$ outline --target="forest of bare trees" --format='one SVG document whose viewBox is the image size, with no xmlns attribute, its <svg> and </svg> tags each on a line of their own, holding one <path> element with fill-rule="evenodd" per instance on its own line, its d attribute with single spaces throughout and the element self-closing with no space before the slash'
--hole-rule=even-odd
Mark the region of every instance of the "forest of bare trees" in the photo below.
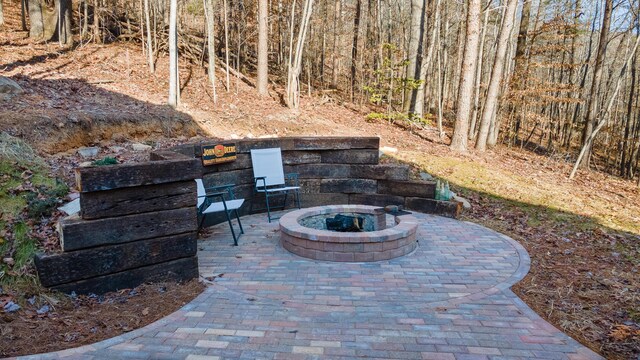
<svg viewBox="0 0 640 360">
<path fill-rule="evenodd" d="M 497 144 L 528 149 L 576 164 L 571 177 L 581 168 L 593 168 L 626 178 L 640 177 L 640 106 L 638 46 L 640 33 L 639 2 L 635 0 L 472 0 L 462 1 L 420 0 L 92 0 L 83 2 L 68 0 L 21 0 L 23 24 L 32 38 L 58 42 L 62 46 L 77 46 L 87 42 L 136 41 L 148 58 L 150 74 L 158 58 L 170 54 L 171 74 L 155 74 L 170 78 L 169 105 L 179 106 L 178 57 L 208 69 L 217 68 L 226 77 L 217 83 L 214 71 L 209 71 L 213 92 L 212 102 L 216 101 L 216 91 L 234 91 L 233 81 L 251 82 L 260 96 L 284 87 L 283 100 L 288 107 L 298 108 L 301 96 L 320 96 L 337 101 L 351 102 L 368 112 L 368 121 L 388 121 L 412 129 L 436 126 L 442 142 L 449 142 L 442 124 L 451 125 L 451 148 L 457 151 L 483 151 Z"/>
</svg>

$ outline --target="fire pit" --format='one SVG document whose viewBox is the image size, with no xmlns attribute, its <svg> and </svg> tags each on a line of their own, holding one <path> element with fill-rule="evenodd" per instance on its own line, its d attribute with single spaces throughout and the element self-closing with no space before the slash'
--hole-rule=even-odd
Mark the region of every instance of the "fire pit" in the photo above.
<svg viewBox="0 0 640 360">
<path fill-rule="evenodd" d="M 391 259 L 405 255 L 413 251 L 417 245 L 416 237 L 417 221 L 414 217 L 408 214 L 395 216 L 387 215 L 384 210 L 376 207 L 363 205 L 335 205 L 308 208 L 294 211 L 285 215 L 280 219 L 281 241 L 284 248 L 293 253 L 303 257 L 319 260 L 363 262 L 385 260 Z M 338 225 L 344 225 L 339 227 L 338 231 L 326 230 Z M 391 217 L 390 226 L 387 226 L 387 216 Z"/>
</svg>

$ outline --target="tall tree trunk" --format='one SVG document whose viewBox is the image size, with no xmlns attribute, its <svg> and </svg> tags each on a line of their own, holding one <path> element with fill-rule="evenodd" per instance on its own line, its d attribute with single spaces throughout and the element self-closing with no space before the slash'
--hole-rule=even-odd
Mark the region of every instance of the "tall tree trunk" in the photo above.
<svg viewBox="0 0 640 360">
<path fill-rule="evenodd" d="M 339 60 L 337 44 L 339 36 L 339 32 L 338 27 L 341 22 L 341 0 L 335 0 L 335 6 L 333 34 L 332 55 L 332 68 L 331 75 L 332 73 L 331 87 L 335 89 L 338 85 L 338 74 L 339 76 L 338 67 L 338 62 Z"/>
<path fill-rule="evenodd" d="M 29 35 L 30 38 L 39 39 L 44 36 L 44 24 L 42 4 L 40 0 L 28 0 L 29 20 L 30 24 Z"/>
<path fill-rule="evenodd" d="M 225 51 L 225 59 L 226 81 L 226 92 L 230 91 L 230 75 L 229 66 L 230 68 L 229 61 L 229 28 L 228 19 L 227 0 L 223 0 L 224 24 Z"/>
<path fill-rule="evenodd" d="M 584 155 L 581 160 L 580 167 L 588 168 L 589 166 L 592 150 L 592 146 L 591 142 L 587 141 L 591 136 L 595 125 L 598 108 L 598 93 L 602 80 L 602 76 L 604 61 L 606 54 L 613 2 L 613 0 L 606 0 L 602 24 L 594 69 L 594 73 L 589 95 L 588 100 L 587 112 L 585 118 L 585 126 L 583 132 L 582 143 L 584 151 Z"/>
<path fill-rule="evenodd" d="M 94 0 L 93 21 L 94 41 L 97 43 L 102 43 L 102 37 L 100 27 L 100 19 L 99 15 L 100 11 L 100 0 Z"/>
<path fill-rule="evenodd" d="M 517 7 L 518 0 L 508 0 L 505 15 L 504 13 L 503 23 L 497 43 L 496 55 L 493 66 L 483 109 L 482 118 L 476 143 L 475 148 L 480 151 L 485 151 L 488 137 L 490 124 L 494 115 L 495 115 L 498 104 L 499 93 L 507 50 L 510 37 L 514 22 L 514 18 Z"/>
<path fill-rule="evenodd" d="M 415 81 L 420 79 L 420 69 L 423 38 L 425 17 L 425 0 L 411 0 L 411 19 L 409 43 L 408 54 L 408 63 L 406 69 L 406 81 Z M 409 100 L 405 102 L 404 113 L 413 113 L 415 112 L 418 89 L 409 87 L 405 91 L 405 98 Z"/>
<path fill-rule="evenodd" d="M 178 60 L 177 37 L 177 14 L 178 8 L 177 0 L 171 0 L 170 3 L 169 28 L 169 93 L 168 104 L 175 109 L 179 104 L 179 94 L 178 71 Z"/>
<path fill-rule="evenodd" d="M 530 20 L 532 0 L 525 0 L 523 3 L 523 7 L 521 12 L 518 36 L 515 54 L 515 62 L 512 83 L 512 88 L 517 91 L 523 89 L 526 77 L 525 70 L 526 57 L 525 57 L 527 42 L 529 24 Z M 518 137 L 522 121 L 521 111 L 517 111 L 515 122 L 513 125 L 512 133 L 515 140 Z M 516 113 L 515 109 L 511 109 L 511 113 Z"/>
<path fill-rule="evenodd" d="M 257 78 L 257 87 L 259 95 L 268 95 L 268 0 L 258 0 L 258 55 Z"/>
<path fill-rule="evenodd" d="M 357 66 L 358 46 L 358 42 L 359 28 L 361 12 L 361 0 L 356 0 L 356 6 L 355 10 L 354 19 L 353 36 L 351 65 L 350 92 L 350 98 L 353 103 L 354 100 L 354 96 L 356 77 Z"/>
<path fill-rule="evenodd" d="M 620 175 L 624 177 L 629 176 L 628 156 L 629 150 L 631 127 L 633 120 L 633 100 L 636 89 L 636 79 L 637 57 L 637 53 L 633 58 L 631 69 L 631 82 L 629 90 L 629 96 L 627 106 L 626 120 L 625 124 L 624 135 L 622 141 L 620 171 Z M 640 34 L 636 35 L 640 37 Z"/>
<path fill-rule="evenodd" d="M 214 27 L 215 13 L 215 9 L 214 0 L 204 0 L 205 4 L 205 11 L 207 26 L 207 44 L 208 66 L 208 76 L 211 83 L 213 94 L 213 101 L 215 105 L 217 102 L 216 82 L 215 65 L 215 31 Z"/>
<path fill-rule="evenodd" d="M 441 0 L 436 0 L 435 5 L 433 0 L 430 0 L 426 7 L 425 11 L 426 13 L 431 6 L 434 12 L 432 29 L 430 38 L 428 38 L 428 47 L 426 56 L 422 56 L 419 75 L 420 84 L 418 85 L 415 104 L 413 111 L 420 118 L 424 118 L 425 98 L 425 91 L 427 84 L 427 74 L 432 62 L 433 56 L 436 46 L 440 47 L 439 29 L 440 27 L 440 6 Z M 428 21 L 425 13 L 425 22 Z M 424 31 L 425 35 L 427 31 L 426 26 Z"/>
<path fill-rule="evenodd" d="M 468 5 L 466 21 L 466 37 L 457 102 L 458 106 L 456 113 L 455 127 L 450 146 L 452 150 L 463 152 L 467 150 L 467 139 L 471 109 L 471 105 L 473 98 L 474 83 L 477 63 L 476 63 L 480 33 L 480 24 L 481 0 L 469 0 Z"/>
<path fill-rule="evenodd" d="M 302 19 L 299 28 L 295 51 L 295 55 L 290 51 L 287 82 L 286 101 L 288 108 L 299 109 L 299 77 L 301 70 L 302 57 L 309 23 L 313 7 L 313 0 L 305 0 L 305 3 L 302 14 Z M 294 17 L 292 15 L 291 32 L 293 33 L 293 21 Z M 295 10 L 295 0 L 294 0 L 293 7 Z M 291 14 L 296 13 L 293 9 Z M 293 34 L 291 40 L 291 44 L 292 44 Z"/>
<path fill-rule="evenodd" d="M 21 23 L 22 31 L 26 31 L 28 30 L 26 24 L 26 14 L 28 11 L 28 0 L 21 0 Z"/>
<path fill-rule="evenodd" d="M 147 32 L 147 47 L 148 57 L 149 69 L 151 73 L 155 73 L 153 45 L 151 33 L 152 33 L 151 29 L 150 12 L 149 0 L 144 0 L 144 4 L 145 20 Z"/>
<path fill-rule="evenodd" d="M 0 26 L 3 25 L 4 25 L 4 16 L 2 0 L 0 0 Z"/>
<path fill-rule="evenodd" d="M 71 0 L 56 0 L 57 20 L 56 29 L 52 40 L 57 40 L 61 46 L 70 46 L 73 44 L 72 25 L 72 4 Z"/>
<path fill-rule="evenodd" d="M 81 39 L 84 40 L 87 35 L 88 31 L 88 18 L 89 20 L 88 11 L 88 4 L 86 0 L 82 2 L 83 18 L 83 20 L 81 32 Z"/>
<path fill-rule="evenodd" d="M 486 42 L 486 37 L 488 25 L 488 20 L 490 12 L 491 12 L 489 8 L 484 9 L 484 18 L 481 33 L 478 55 L 478 62 L 476 70 L 475 89 L 473 109 L 471 117 L 471 122 L 469 130 L 469 141 L 475 138 L 478 114 L 480 111 L 480 91 L 481 85 L 484 54 L 484 46 Z"/>
</svg>

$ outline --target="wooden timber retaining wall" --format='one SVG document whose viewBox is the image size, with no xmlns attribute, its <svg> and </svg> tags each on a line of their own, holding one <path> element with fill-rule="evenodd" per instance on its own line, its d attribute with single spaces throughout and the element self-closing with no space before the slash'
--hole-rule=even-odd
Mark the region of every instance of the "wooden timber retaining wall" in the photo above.
<svg viewBox="0 0 640 360">
<path fill-rule="evenodd" d="M 379 163 L 379 137 L 289 137 L 283 138 L 229 140 L 236 143 L 237 159 L 233 162 L 209 166 L 202 166 L 201 145 L 221 142 L 216 140 L 178 146 L 171 149 L 151 152 L 150 161 L 145 163 L 81 168 L 76 171 L 77 186 L 80 191 L 81 214 L 61 220 L 59 228 L 63 253 L 37 256 L 35 262 L 42 285 L 65 292 L 98 293 L 136 286 L 144 282 L 162 280 L 187 280 L 198 276 L 197 251 L 197 219 L 195 178 L 202 178 L 207 186 L 234 183 L 236 195 L 247 200 L 241 212 L 248 215 L 252 200 L 255 208 L 262 208 L 264 199 L 260 197 L 253 198 L 253 178 L 250 149 L 281 147 L 286 172 L 299 173 L 302 207 L 333 204 L 402 205 L 407 209 L 457 218 L 462 207 L 458 202 L 435 201 L 435 183 L 409 180 L 409 166 Z M 211 216 L 209 224 L 221 222 L 224 218 Z"/>
<path fill-rule="evenodd" d="M 195 207 L 196 185 L 193 179 L 201 167 L 197 159 L 173 159 L 133 164 L 80 168 L 76 170 L 76 180 L 80 193 L 81 214 L 64 218 L 59 224 L 62 253 L 36 256 L 35 262 L 42 285 L 65 292 L 88 293 L 98 293 L 133 287 L 145 282 L 171 280 L 182 281 L 198 277 L 197 246 L 197 212 Z"/>
</svg>

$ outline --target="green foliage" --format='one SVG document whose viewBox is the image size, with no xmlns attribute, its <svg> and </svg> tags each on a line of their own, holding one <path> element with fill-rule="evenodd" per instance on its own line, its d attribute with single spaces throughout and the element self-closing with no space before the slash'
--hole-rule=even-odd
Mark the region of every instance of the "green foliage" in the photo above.
<svg viewBox="0 0 640 360">
<path fill-rule="evenodd" d="M 29 218 L 38 219 L 44 216 L 50 216 L 57 206 L 60 198 L 64 197 L 69 191 L 68 187 L 62 181 L 56 181 L 56 185 L 53 187 L 48 187 L 42 186 L 37 189 L 37 192 L 28 192 L 25 196 L 28 205 L 27 212 Z"/>
<path fill-rule="evenodd" d="M 418 88 L 422 85 L 423 81 L 410 78 L 403 77 L 404 69 L 408 65 L 408 60 L 403 58 L 400 50 L 393 44 L 383 44 L 383 52 L 385 56 L 379 69 L 371 71 L 373 76 L 368 77 L 375 79 L 372 83 L 364 85 L 362 89 L 367 92 L 370 103 L 381 106 L 386 106 L 387 110 L 385 113 L 375 112 L 367 115 L 367 121 L 385 120 L 392 122 L 400 120 L 421 125 L 430 124 L 429 120 L 424 119 L 419 117 L 414 114 L 405 114 L 397 110 L 402 104 L 403 93 L 408 90 L 414 90 Z"/>
<path fill-rule="evenodd" d="M 33 235 L 30 223 L 36 223 L 44 216 L 49 216 L 59 203 L 59 199 L 65 196 L 69 190 L 66 184 L 56 179 L 50 175 L 50 169 L 43 159 L 38 156 L 32 148 L 21 140 L 4 133 L 0 133 L 0 258 L 10 258 L 14 261 L 6 262 L 0 260 L 0 285 L 12 287 L 25 294 L 37 285 L 37 278 L 34 274 L 32 265 L 33 257 L 39 246 L 38 238 Z"/>
<path fill-rule="evenodd" d="M 113 165 L 118 164 L 118 160 L 112 157 L 105 157 L 105 158 L 98 160 L 93 161 L 92 165 L 98 166 Z"/>
<path fill-rule="evenodd" d="M 202 1 L 195 1 L 191 0 L 193 1 L 188 1 L 186 5 L 186 10 L 188 14 L 193 15 L 200 15 L 204 14 L 204 5 Z"/>
</svg>

